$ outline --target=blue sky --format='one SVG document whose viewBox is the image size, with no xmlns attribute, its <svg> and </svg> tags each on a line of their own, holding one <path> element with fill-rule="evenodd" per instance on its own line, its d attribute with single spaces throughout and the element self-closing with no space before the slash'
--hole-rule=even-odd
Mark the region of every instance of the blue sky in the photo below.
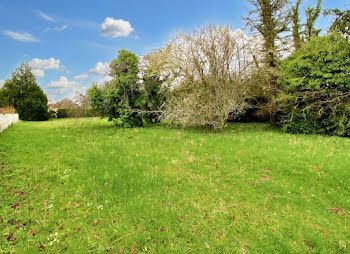
<svg viewBox="0 0 350 254">
<path fill-rule="evenodd" d="M 49 98 L 57 101 L 65 97 L 70 97 L 78 90 L 83 90 L 93 82 L 103 79 L 103 75 L 109 62 L 117 56 L 117 51 L 124 48 L 141 55 L 164 44 L 169 36 L 176 30 L 190 30 L 196 26 L 210 23 L 225 24 L 230 24 L 236 29 L 241 28 L 245 30 L 242 18 L 247 12 L 248 4 L 243 0 L 131 0 L 127 1 L 115 0 L 62 0 L 58 1 L 38 0 L 0 0 L 0 84 L 10 76 L 12 71 L 22 62 L 30 62 L 39 84 L 47 94 Z M 323 0 L 323 8 L 349 8 L 350 0 Z M 325 28 L 328 24 L 326 19 L 321 18 L 318 25 Z M 304 4 L 314 4 L 317 0 L 304 0 Z"/>
</svg>

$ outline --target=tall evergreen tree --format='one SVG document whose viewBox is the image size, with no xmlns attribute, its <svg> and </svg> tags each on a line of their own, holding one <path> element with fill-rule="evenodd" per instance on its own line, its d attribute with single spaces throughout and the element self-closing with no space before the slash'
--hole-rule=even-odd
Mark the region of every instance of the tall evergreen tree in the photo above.
<svg viewBox="0 0 350 254">
<path fill-rule="evenodd" d="M 40 121 L 48 119 L 48 114 L 47 97 L 39 86 L 37 85 L 35 76 L 33 74 L 28 64 L 24 63 L 14 71 L 12 75 L 11 79 L 7 80 L 1 90 L 1 97 L 3 101 L 2 104 L 9 106 L 13 106 L 19 114 L 20 119 L 28 121 Z"/>
</svg>

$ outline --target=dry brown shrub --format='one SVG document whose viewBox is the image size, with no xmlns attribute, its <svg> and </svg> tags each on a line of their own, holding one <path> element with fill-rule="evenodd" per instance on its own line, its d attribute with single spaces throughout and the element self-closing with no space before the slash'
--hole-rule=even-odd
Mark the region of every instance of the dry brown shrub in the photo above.
<svg viewBox="0 0 350 254">
<path fill-rule="evenodd" d="M 0 108 L 0 113 L 3 114 L 15 114 L 16 112 L 15 108 L 14 107 L 6 106 L 8 107 L 4 107 Z"/>
</svg>

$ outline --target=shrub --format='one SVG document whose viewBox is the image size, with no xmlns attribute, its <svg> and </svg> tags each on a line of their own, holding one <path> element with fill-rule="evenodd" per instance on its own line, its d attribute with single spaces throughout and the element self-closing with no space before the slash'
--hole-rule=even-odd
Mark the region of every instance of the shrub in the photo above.
<svg viewBox="0 0 350 254">
<path fill-rule="evenodd" d="M 58 109 L 56 115 L 57 118 L 67 118 L 68 116 L 68 109 L 64 109 L 60 108 L 62 109 Z"/>
<path fill-rule="evenodd" d="M 308 133 L 335 135 L 342 136 L 350 136 L 350 45 L 340 34 L 331 34 L 324 37 L 315 37 L 309 43 L 305 44 L 298 50 L 281 63 L 281 76 L 280 81 L 283 92 L 279 98 L 279 103 L 281 111 L 281 123 L 285 131 L 293 133 Z"/>
<path fill-rule="evenodd" d="M 48 115 L 48 119 L 56 118 L 57 116 L 56 115 L 56 111 L 52 110 L 49 110 Z"/>
</svg>

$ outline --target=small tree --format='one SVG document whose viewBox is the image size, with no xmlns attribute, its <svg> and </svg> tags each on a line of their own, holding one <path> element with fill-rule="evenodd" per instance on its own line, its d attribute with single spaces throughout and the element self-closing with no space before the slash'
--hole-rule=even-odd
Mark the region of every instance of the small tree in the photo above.
<svg viewBox="0 0 350 254">
<path fill-rule="evenodd" d="M 109 120 L 113 120 L 117 124 L 126 127 L 142 126 L 143 124 L 142 118 L 138 111 L 142 109 L 142 92 L 140 89 L 140 85 L 138 75 L 138 57 L 130 51 L 120 50 L 117 58 L 111 62 L 110 67 L 111 69 L 110 74 L 113 78 L 111 81 L 106 83 L 103 88 L 99 88 L 97 85 L 93 85 L 88 92 L 92 108 L 100 112 L 103 116 L 107 116 Z"/>
<path fill-rule="evenodd" d="M 39 86 L 37 85 L 35 77 L 31 71 L 31 69 L 28 64 L 23 64 L 15 70 L 12 74 L 12 78 L 6 81 L 1 91 L 2 96 L 3 104 L 9 106 L 13 106 L 19 114 L 20 119 L 28 121 L 40 121 L 48 119 L 48 114 L 47 97 Z"/>
<path fill-rule="evenodd" d="M 99 87 L 95 82 L 88 90 L 87 93 L 88 98 L 90 107 L 92 108 L 92 110 L 96 112 L 102 116 L 108 116 L 108 112 L 105 112 L 104 105 L 105 107 L 104 100 L 103 89 Z M 110 120 L 111 120 L 114 118 L 112 117 Z"/>
<path fill-rule="evenodd" d="M 111 70 L 110 74 L 113 78 L 107 89 L 108 93 L 105 99 L 110 98 L 116 107 L 116 111 L 115 120 L 117 124 L 127 127 L 142 126 L 143 124 L 141 116 L 136 111 L 141 108 L 141 104 L 140 99 L 141 95 L 138 74 L 139 73 L 138 66 L 138 57 L 134 53 L 124 50 L 120 50 L 117 58 L 111 62 L 110 66 Z M 112 102 L 110 106 L 114 107 Z"/>
</svg>

